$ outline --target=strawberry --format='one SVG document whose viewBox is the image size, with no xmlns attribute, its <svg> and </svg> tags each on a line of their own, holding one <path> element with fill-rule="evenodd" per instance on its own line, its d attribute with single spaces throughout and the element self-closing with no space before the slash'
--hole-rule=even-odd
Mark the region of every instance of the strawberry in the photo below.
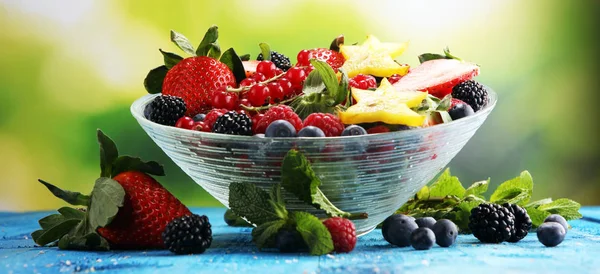
<svg viewBox="0 0 600 274">
<path fill-rule="evenodd" d="M 40 180 L 54 195 L 73 205 L 87 206 L 85 213 L 72 208 L 64 207 L 58 210 L 60 214 L 54 214 L 52 218 L 43 218 L 40 222 L 42 229 L 31 234 L 36 244 L 43 246 L 58 241 L 59 248 L 63 249 L 106 250 L 110 248 L 128 249 L 159 248 L 165 248 L 162 234 L 168 223 L 177 218 L 190 215 L 189 209 L 157 182 L 150 174 L 159 176 L 164 175 L 163 167 L 155 162 L 144 162 L 137 158 L 126 156 L 118 156 L 118 150 L 110 138 L 98 130 L 98 141 L 100 145 L 101 167 L 101 176 L 96 183 L 90 195 L 62 190 L 50 184 Z M 48 232 L 53 229 L 51 237 Z"/>
<path fill-rule="evenodd" d="M 303 66 L 307 66 L 309 65 L 308 61 L 311 59 L 315 59 L 326 62 L 336 71 L 344 64 L 345 60 L 344 56 L 340 52 L 324 48 L 316 48 L 308 50 L 304 50 L 299 53 L 298 61 L 298 65 Z"/>
<path fill-rule="evenodd" d="M 424 62 L 416 68 L 412 68 L 410 72 L 396 82 L 393 86 L 399 91 L 415 91 L 413 90 L 425 91 L 434 96 L 441 98 L 451 93 L 454 86 L 460 83 L 471 79 L 479 74 L 479 67 L 475 64 L 452 59 L 437 59 Z"/>
<path fill-rule="evenodd" d="M 207 56 L 197 56 L 183 59 L 169 70 L 166 75 L 163 84 L 162 93 L 165 95 L 172 95 L 182 98 L 186 104 L 187 110 L 186 115 L 192 117 L 197 114 L 207 112 L 212 108 L 210 96 L 214 90 L 222 90 L 228 86 L 235 87 L 236 83 L 235 76 L 226 64 Z"/>
</svg>

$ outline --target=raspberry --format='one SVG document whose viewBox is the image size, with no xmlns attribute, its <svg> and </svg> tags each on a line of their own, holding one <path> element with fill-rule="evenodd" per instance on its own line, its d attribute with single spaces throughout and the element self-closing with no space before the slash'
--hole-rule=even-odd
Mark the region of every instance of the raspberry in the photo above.
<svg viewBox="0 0 600 274">
<path fill-rule="evenodd" d="M 212 129 L 213 126 L 217 119 L 224 114 L 228 112 L 228 110 L 226 109 L 213 109 L 207 114 L 206 115 L 204 119 L 204 123 L 208 126 L 208 128 Z"/>
<path fill-rule="evenodd" d="M 333 217 L 322 222 L 327 228 L 331 235 L 334 245 L 334 250 L 339 253 L 352 251 L 354 249 L 357 240 L 355 227 L 351 220 L 343 218 L 337 217 Z"/>
<path fill-rule="evenodd" d="M 321 129 L 327 137 L 341 136 L 341 135 L 345 128 L 344 125 L 337 116 L 327 113 L 313 113 L 305 118 L 304 122 L 303 122 L 305 126 L 314 126 Z"/>
<path fill-rule="evenodd" d="M 297 132 L 301 130 L 303 126 L 302 120 L 299 117 L 293 110 L 291 107 L 284 105 L 278 105 L 280 106 L 271 107 L 258 122 L 254 131 L 255 134 L 261 133 L 265 133 L 266 129 L 268 125 L 277 120 L 285 120 L 289 122 L 293 125 Z"/>
<path fill-rule="evenodd" d="M 193 214 L 194 215 L 185 216 L 175 219 L 167 225 L 162 235 L 166 247 L 172 252 L 179 254 L 195 254 L 203 253 L 206 249 L 210 247 L 212 240 L 212 234 L 211 225 L 208 219 L 205 215 L 201 216 Z"/>
</svg>

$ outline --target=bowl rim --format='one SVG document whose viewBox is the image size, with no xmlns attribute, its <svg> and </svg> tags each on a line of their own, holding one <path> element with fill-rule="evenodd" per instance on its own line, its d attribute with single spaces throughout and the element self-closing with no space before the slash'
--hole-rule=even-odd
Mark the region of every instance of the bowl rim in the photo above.
<svg viewBox="0 0 600 274">
<path fill-rule="evenodd" d="M 391 132 L 363 135 L 347 136 L 325 137 L 270 137 L 258 138 L 254 136 L 226 135 L 226 139 L 237 140 L 252 140 L 256 141 L 257 139 L 272 140 L 310 140 L 317 141 L 321 140 L 325 141 L 342 140 L 365 139 L 387 137 L 396 137 L 401 138 L 413 134 L 425 134 L 430 131 L 439 130 L 450 127 L 459 126 L 468 123 L 472 120 L 475 120 L 482 116 L 487 116 L 496 106 L 498 99 L 497 93 L 489 87 L 485 86 L 488 93 L 488 104 L 473 115 L 449 122 L 431 126 Z M 162 93 L 147 94 L 135 100 L 129 108 L 134 118 L 140 122 L 150 123 L 154 127 L 176 133 L 182 133 L 187 135 L 191 135 L 195 137 L 221 138 L 225 137 L 224 134 L 209 132 L 204 132 L 179 128 L 172 126 L 162 125 L 148 120 L 143 114 L 143 110 L 148 103 L 155 97 L 162 95 Z"/>
</svg>

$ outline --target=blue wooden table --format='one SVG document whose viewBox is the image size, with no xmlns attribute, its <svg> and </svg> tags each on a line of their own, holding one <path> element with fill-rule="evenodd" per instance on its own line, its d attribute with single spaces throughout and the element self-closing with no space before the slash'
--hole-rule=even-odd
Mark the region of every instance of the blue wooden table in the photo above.
<svg viewBox="0 0 600 274">
<path fill-rule="evenodd" d="M 251 241 L 250 228 L 228 227 L 223 220 L 224 208 L 194 208 L 194 213 L 207 215 L 212 223 L 214 240 L 210 249 L 204 254 L 196 255 L 176 256 L 165 250 L 92 252 L 65 251 L 54 248 L 43 248 L 35 246 L 29 234 L 38 228 L 37 220 L 49 212 L 13 213 L 0 213 L 0 273 L 54 273 L 95 272 L 110 273 L 117 272 L 140 273 L 299 273 L 398 273 L 405 272 L 434 273 L 600 273 L 600 207 L 585 207 L 581 211 L 585 218 L 570 223 L 573 227 L 562 244 L 554 248 L 547 248 L 539 243 L 535 234 L 530 234 L 518 244 L 481 244 L 472 235 L 460 235 L 455 246 L 448 248 L 435 247 L 427 251 L 417 251 L 411 248 L 392 248 L 382 237 L 379 229 L 359 239 L 355 250 L 348 254 L 333 254 L 317 257 L 301 254 L 286 254 L 259 252 Z"/>
</svg>

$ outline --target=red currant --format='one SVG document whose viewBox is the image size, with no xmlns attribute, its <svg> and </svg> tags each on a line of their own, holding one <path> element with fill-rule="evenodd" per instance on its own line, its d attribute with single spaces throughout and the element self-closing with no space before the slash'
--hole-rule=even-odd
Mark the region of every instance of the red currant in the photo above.
<svg viewBox="0 0 600 274">
<path fill-rule="evenodd" d="M 288 97 L 293 94 L 294 90 L 291 83 L 287 78 L 283 77 L 282 77 L 278 79 L 277 82 L 283 89 L 284 97 Z"/>
<path fill-rule="evenodd" d="M 402 76 L 398 74 L 395 74 L 391 75 L 388 79 L 388 81 L 392 84 L 393 84 L 399 81 L 402 77 Z"/>
<path fill-rule="evenodd" d="M 349 86 L 356 88 L 365 90 L 371 88 L 377 88 L 377 83 L 375 77 L 368 75 L 359 74 L 349 80 Z"/>
<path fill-rule="evenodd" d="M 252 107 L 252 106 L 248 99 L 246 98 L 241 99 L 239 101 L 239 105 L 247 106 L 248 107 Z M 241 109 L 240 107 L 239 109 Z"/>
<path fill-rule="evenodd" d="M 275 75 L 279 75 L 283 73 L 283 72 L 284 71 L 279 68 L 277 68 L 275 72 Z"/>
<path fill-rule="evenodd" d="M 277 68 L 273 62 L 269 61 L 260 61 L 257 66 L 256 68 L 256 72 L 265 75 L 266 79 L 271 78 L 275 76 Z"/>
<path fill-rule="evenodd" d="M 183 116 L 176 122 L 175 127 L 181 128 L 184 129 L 192 129 L 195 122 L 194 121 L 191 117 L 185 116 Z"/>
<path fill-rule="evenodd" d="M 247 98 L 251 105 L 256 107 L 261 106 L 262 106 L 269 101 L 266 100 L 269 98 L 270 94 L 269 88 L 265 85 L 259 83 L 251 87 L 247 94 Z"/>
<path fill-rule="evenodd" d="M 208 125 L 202 121 L 198 121 L 200 122 L 195 122 L 192 127 L 193 130 L 205 132 L 209 132 L 211 131 Z"/>
<path fill-rule="evenodd" d="M 258 72 L 254 74 L 253 77 L 254 78 L 256 82 L 261 82 L 266 80 L 267 78 L 264 74 L 260 73 L 258 73 Z"/>
<path fill-rule="evenodd" d="M 309 50 L 302 50 L 298 53 L 297 58 L 297 65 L 300 66 L 306 66 L 310 65 L 311 53 Z"/>
<path fill-rule="evenodd" d="M 231 110 L 235 109 L 238 104 L 238 96 L 236 93 L 232 92 L 219 91 L 215 91 L 212 95 L 212 107 L 215 108 L 222 108 L 226 109 Z"/>
<path fill-rule="evenodd" d="M 271 82 L 267 84 L 268 89 L 269 87 L 270 99 L 270 103 L 273 104 L 278 103 L 283 100 L 284 96 L 284 91 L 282 86 L 277 82 Z"/>
<path fill-rule="evenodd" d="M 240 83 L 240 87 L 248 86 L 252 86 L 252 85 L 256 84 L 256 80 L 253 78 L 250 77 L 248 78 L 243 79 Z"/>
<path fill-rule="evenodd" d="M 255 129 L 259 122 L 264 116 L 264 114 L 260 113 L 258 113 L 251 117 L 252 125 L 252 129 L 254 133 L 255 131 Z"/>
<path fill-rule="evenodd" d="M 286 73 L 286 78 L 288 78 L 291 83 L 294 90 L 301 90 L 303 85 L 304 80 L 306 79 L 307 75 L 303 68 L 297 67 L 291 67 Z"/>
</svg>

